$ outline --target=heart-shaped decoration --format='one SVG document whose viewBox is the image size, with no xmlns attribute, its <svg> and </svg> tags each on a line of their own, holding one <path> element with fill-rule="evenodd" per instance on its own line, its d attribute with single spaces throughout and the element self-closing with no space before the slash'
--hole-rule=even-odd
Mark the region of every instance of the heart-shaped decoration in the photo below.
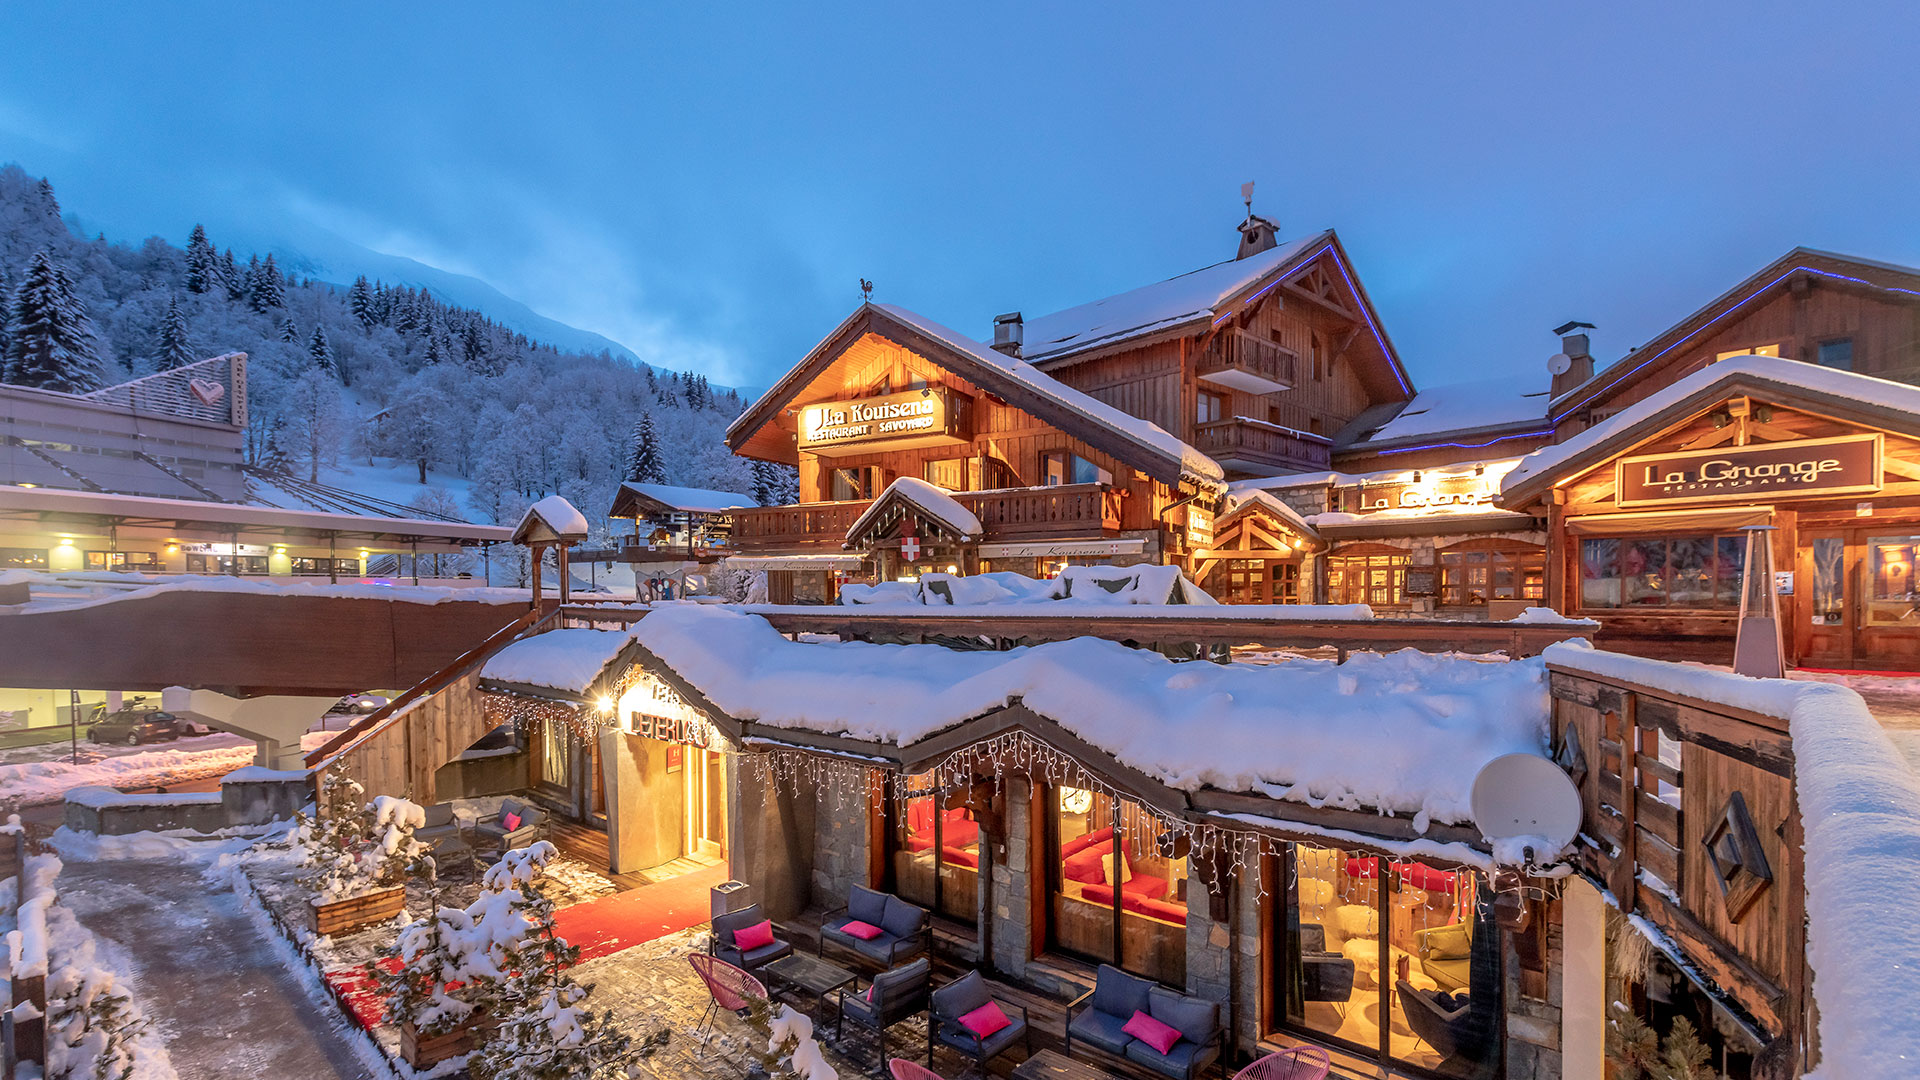
<svg viewBox="0 0 1920 1080">
<path fill-rule="evenodd" d="M 192 378 L 189 383 L 189 388 L 193 395 L 202 403 L 210 407 L 218 404 L 225 397 L 226 389 L 222 384 L 197 378 Z"/>
</svg>

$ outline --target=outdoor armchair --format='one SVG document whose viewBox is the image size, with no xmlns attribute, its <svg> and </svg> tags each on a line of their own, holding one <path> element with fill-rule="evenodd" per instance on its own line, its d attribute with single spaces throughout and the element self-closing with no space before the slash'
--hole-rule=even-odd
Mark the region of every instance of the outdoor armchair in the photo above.
<svg viewBox="0 0 1920 1080">
<path fill-rule="evenodd" d="M 771 943 L 743 950 L 736 943 L 736 933 L 765 921 L 767 917 L 756 903 L 739 910 L 713 918 L 709 949 L 712 955 L 725 962 L 747 970 L 753 970 L 793 952 L 791 943 L 775 937 Z"/>
<path fill-rule="evenodd" d="M 931 982 L 930 962 L 925 956 L 875 976 L 866 992 L 857 994 L 848 988 L 839 991 L 835 1038 L 839 1039 L 842 1025 L 848 1021 L 876 1032 L 879 1042 L 877 1062 L 887 1061 L 887 1031 L 890 1026 L 913 1016 L 928 1008 Z"/>
<path fill-rule="evenodd" d="M 545 837 L 548 825 L 547 813 L 532 804 L 513 799 L 503 800 L 499 815 L 479 821 L 474 828 L 475 840 L 484 846 L 495 847 L 502 852 L 526 847 Z M 506 828 L 504 820 L 507 815 L 517 815 L 520 819 L 518 827 L 512 830 Z"/>
<path fill-rule="evenodd" d="M 1225 1027 L 1220 1023 L 1218 1003 L 1179 993 L 1157 983 L 1104 964 L 1097 969 L 1095 988 L 1068 1004 L 1067 1054 L 1074 1057 L 1074 1041 L 1149 1069 L 1172 1080 L 1196 1080 L 1208 1065 L 1220 1060 L 1224 1076 Z M 1179 1031 L 1181 1037 L 1164 1053 L 1124 1030 L 1136 1013 L 1143 1013 Z"/>
<path fill-rule="evenodd" d="M 980 973 L 974 971 L 932 992 L 930 1003 L 929 1036 L 929 1062 L 936 1043 L 957 1050 L 972 1058 L 985 1078 L 987 1062 L 1013 1046 L 1016 1042 L 1023 1043 L 1028 1056 L 1032 1054 L 1031 1031 L 1027 1009 L 995 998 Z M 1005 1027 L 983 1038 L 962 1025 L 961 1018 L 990 1003 L 998 1004 L 1010 1023 Z"/>
</svg>

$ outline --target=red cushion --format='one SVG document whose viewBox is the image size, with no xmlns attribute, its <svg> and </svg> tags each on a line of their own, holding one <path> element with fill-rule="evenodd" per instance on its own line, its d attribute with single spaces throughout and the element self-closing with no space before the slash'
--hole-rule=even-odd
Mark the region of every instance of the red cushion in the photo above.
<svg viewBox="0 0 1920 1080">
<path fill-rule="evenodd" d="M 1113 847 L 1110 840 L 1084 850 L 1065 860 L 1064 875 L 1067 879 L 1084 883 L 1100 883 L 1106 880 L 1106 861 Z"/>
<path fill-rule="evenodd" d="M 1121 1030 L 1150 1046 L 1163 1055 L 1167 1054 L 1182 1036 L 1178 1030 L 1150 1016 L 1145 1012 L 1136 1010 Z"/>
<path fill-rule="evenodd" d="M 861 940 L 871 940 L 878 937 L 884 932 L 881 928 L 860 920 L 853 920 L 844 924 L 841 928 L 842 932 Z"/>
<path fill-rule="evenodd" d="M 979 834 L 979 824 L 975 821 L 962 819 L 960 820 L 947 820 L 942 827 L 943 844 L 950 846 L 961 847 L 973 844 L 977 841 Z"/>
<path fill-rule="evenodd" d="M 1364 858 L 1349 858 L 1346 862 L 1346 875 L 1353 878 L 1370 879 L 1377 878 L 1379 873 L 1379 860 L 1374 856 Z"/>
<path fill-rule="evenodd" d="M 930 849 L 933 845 L 933 839 L 930 833 L 924 835 L 911 837 L 908 841 L 908 848 L 910 852 L 916 853 Z"/>
<path fill-rule="evenodd" d="M 1127 896 L 1123 898 L 1123 904 L 1128 910 L 1169 921 L 1183 923 L 1187 920 L 1188 910 L 1182 905 L 1156 899 Z"/>
<path fill-rule="evenodd" d="M 1011 1022 L 996 1002 L 991 1001 L 961 1016 L 958 1022 L 977 1037 L 983 1040 L 1010 1026 Z"/>
<path fill-rule="evenodd" d="M 1166 895 L 1170 888 L 1170 884 L 1166 879 L 1144 874 L 1136 873 L 1134 877 L 1122 886 L 1123 897 L 1138 897 L 1144 899 L 1154 899 Z"/>
<path fill-rule="evenodd" d="M 1110 838 L 1113 833 L 1113 827 L 1109 826 L 1100 830 L 1083 835 L 1064 842 L 1061 847 L 1061 856 L 1064 860 L 1102 841 Z"/>
<path fill-rule="evenodd" d="M 922 798 L 908 802 L 908 825 L 914 832 L 930 831 L 933 825 L 934 809 L 931 798 Z"/>
<path fill-rule="evenodd" d="M 1415 862 L 1406 862 L 1397 865 L 1406 883 L 1416 888 L 1432 892 L 1452 892 L 1456 883 L 1456 872 L 1444 871 Z"/>
<path fill-rule="evenodd" d="M 1104 883 L 1091 883 L 1085 885 L 1081 892 L 1081 898 L 1092 903 L 1111 906 L 1114 895 L 1112 887 Z"/>
<path fill-rule="evenodd" d="M 972 814 L 969 808 L 963 806 L 953 808 L 946 811 L 945 816 L 946 821 L 951 822 L 967 820 L 972 820 Z"/>
<path fill-rule="evenodd" d="M 767 920 L 735 931 L 734 936 L 735 947 L 744 952 L 774 944 L 774 939 L 771 920 Z"/>
<path fill-rule="evenodd" d="M 516 831 L 521 825 L 523 819 L 520 815 L 513 813 L 503 812 L 501 823 L 504 829 L 509 832 Z"/>
<path fill-rule="evenodd" d="M 959 848 L 949 846 L 942 848 L 942 861 L 948 864 L 974 868 L 978 867 L 978 856 L 973 852 Z"/>
</svg>

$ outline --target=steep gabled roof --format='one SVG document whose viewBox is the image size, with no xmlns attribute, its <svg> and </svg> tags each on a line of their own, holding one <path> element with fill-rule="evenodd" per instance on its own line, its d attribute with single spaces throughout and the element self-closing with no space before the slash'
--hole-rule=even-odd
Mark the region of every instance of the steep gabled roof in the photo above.
<svg viewBox="0 0 1920 1080">
<path fill-rule="evenodd" d="M 1385 359 L 1387 383 L 1396 383 L 1401 393 L 1412 394 L 1412 384 L 1348 260 L 1334 230 L 1329 229 L 1241 259 L 1225 261 L 1167 280 L 1025 321 L 1023 358 L 1048 369 L 1117 346 L 1162 334 L 1191 333 L 1208 328 L 1255 301 L 1323 255 L 1331 256 Z"/>
<path fill-rule="evenodd" d="M 738 452 L 746 441 L 768 424 L 847 348 L 868 333 L 883 337 L 951 371 L 984 390 L 1165 484 L 1215 493 L 1224 487 L 1224 473 L 1212 459 L 1150 422 L 1132 416 L 1057 381 L 1023 360 L 1014 359 L 902 307 L 864 303 L 727 429 L 728 446 Z"/>
<path fill-rule="evenodd" d="M 1805 248 L 1796 247 L 1583 383 L 1552 401 L 1550 416 L 1555 421 L 1650 371 L 1651 366 L 1761 299 L 1789 286 L 1796 274 L 1844 285 L 1874 290 L 1920 303 L 1920 269 Z"/>
<path fill-rule="evenodd" d="M 1342 449 L 1365 450 L 1440 439 L 1525 429 L 1547 434 L 1548 392 L 1543 388 L 1533 389 L 1511 378 L 1442 384 L 1421 389 L 1394 417 L 1351 441 L 1335 443 Z"/>
<path fill-rule="evenodd" d="M 1746 356 L 1711 364 L 1568 440 L 1529 454 L 1503 479 L 1498 503 L 1510 509 L 1530 505 L 1554 486 L 1601 465 L 1647 439 L 1739 393 L 1833 417 L 1920 437 L 1920 387 L 1782 358 Z"/>
<path fill-rule="evenodd" d="M 979 518 L 954 498 L 951 492 L 916 477 L 900 476 L 893 481 L 873 501 L 848 530 L 844 546 L 848 548 L 867 546 L 869 530 L 896 509 L 909 510 L 952 535 L 958 541 L 964 543 L 977 539 L 984 531 Z"/>
<path fill-rule="evenodd" d="M 586 518 L 565 498 L 557 494 L 547 496 L 531 505 L 513 531 L 512 539 L 515 544 L 558 542 L 573 543 L 584 541 L 589 534 L 589 525 Z"/>
</svg>

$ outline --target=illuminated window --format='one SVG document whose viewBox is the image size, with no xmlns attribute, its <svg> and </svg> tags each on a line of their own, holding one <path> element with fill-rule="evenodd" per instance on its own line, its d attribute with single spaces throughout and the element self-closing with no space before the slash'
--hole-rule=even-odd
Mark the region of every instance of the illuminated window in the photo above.
<svg viewBox="0 0 1920 1080">
<path fill-rule="evenodd" d="M 1341 604 L 1401 605 L 1405 603 L 1405 573 L 1410 557 L 1404 553 L 1379 553 L 1332 557 L 1327 560 L 1328 603 Z"/>
<path fill-rule="evenodd" d="M 1581 607 L 1587 609 L 1649 608 L 1738 609 L 1746 539 L 1739 535 L 1698 536 L 1591 537 L 1581 540 Z"/>
<path fill-rule="evenodd" d="M 1777 357 L 1781 356 L 1781 346 L 1778 342 L 1731 350 L 1717 353 L 1715 357 L 1716 362 L 1739 356 L 1750 355 Z"/>
<path fill-rule="evenodd" d="M 48 557 L 46 549 L 0 548 L 0 568 L 13 569 L 29 569 L 44 570 L 48 568 Z"/>
<path fill-rule="evenodd" d="M 1450 605 L 1481 605 L 1490 600 L 1544 600 L 1545 553 L 1543 549 L 1529 547 L 1524 549 L 1500 550 L 1447 550 L 1440 553 L 1441 582 L 1440 603 Z"/>
<path fill-rule="evenodd" d="M 1088 460 L 1064 451 L 1052 451 L 1043 455 L 1044 483 L 1047 487 L 1069 484 L 1099 483 L 1112 484 L 1112 474 Z"/>
</svg>

